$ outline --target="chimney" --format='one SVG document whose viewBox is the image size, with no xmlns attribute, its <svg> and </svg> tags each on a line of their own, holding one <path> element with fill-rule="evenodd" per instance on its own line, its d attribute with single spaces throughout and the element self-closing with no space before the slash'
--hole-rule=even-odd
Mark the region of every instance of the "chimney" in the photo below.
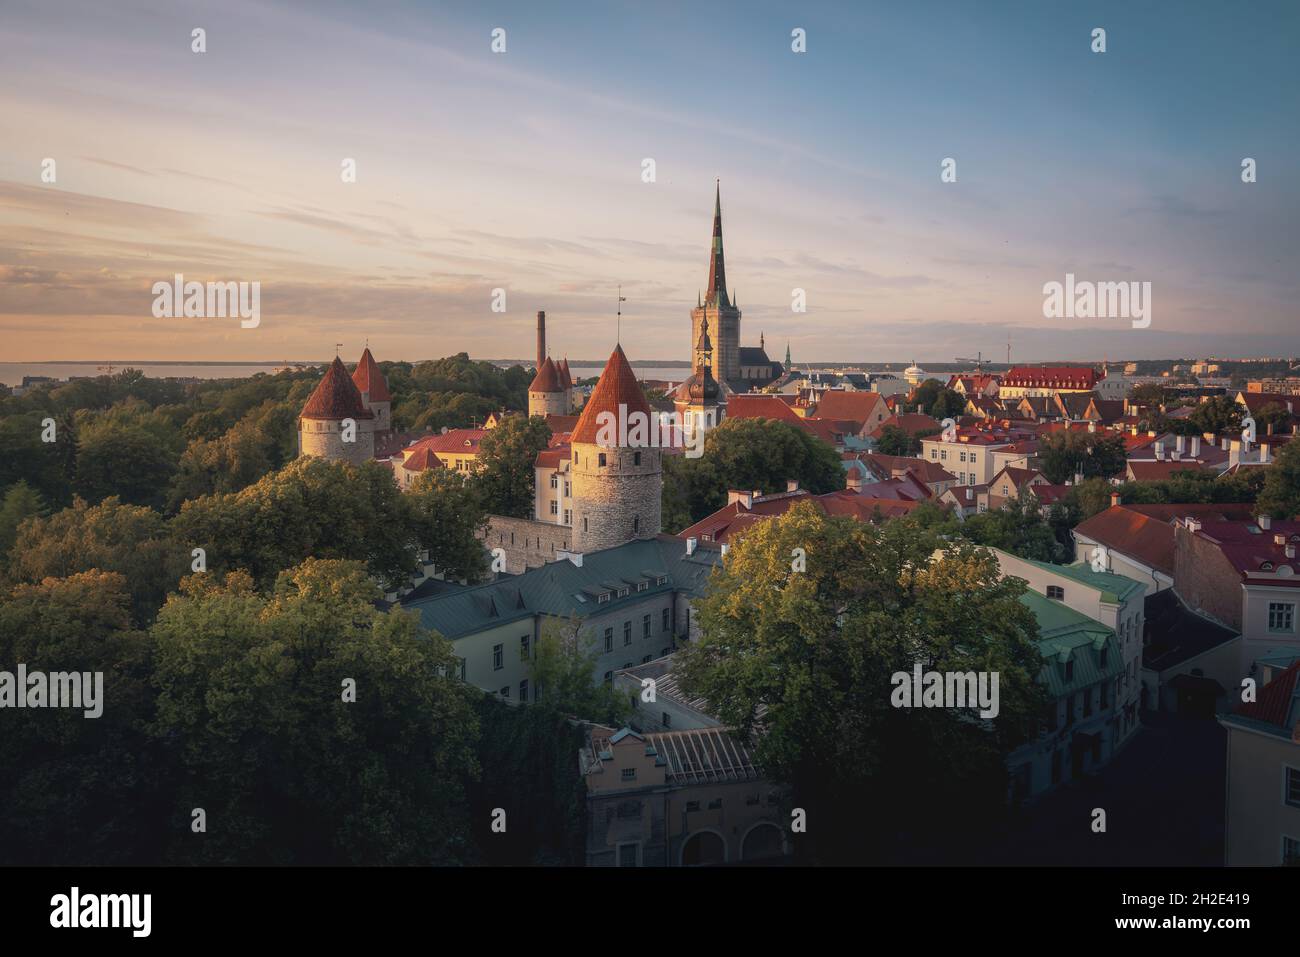
<svg viewBox="0 0 1300 957">
<path fill-rule="evenodd" d="M 1283 547 L 1287 544 L 1286 535 L 1279 533 L 1274 535 L 1274 544 L 1279 547 Z"/>
<path fill-rule="evenodd" d="M 795 492 L 799 490 L 799 481 L 796 479 L 787 480 L 787 492 Z"/>
<path fill-rule="evenodd" d="M 1083 483 L 1084 477 L 1083 473 L 1081 471 L 1074 474 L 1073 484 L 1078 485 Z"/>
<path fill-rule="evenodd" d="M 1201 436 L 1191 436 L 1190 451 L 1190 456 L 1193 458 L 1199 458 L 1201 449 Z"/>
<path fill-rule="evenodd" d="M 1122 501 L 1121 496 L 1119 492 L 1112 492 L 1110 498 L 1110 503 L 1111 507 L 1117 507 L 1121 505 Z"/>
<path fill-rule="evenodd" d="M 1261 529 L 1266 531 L 1271 528 L 1271 516 L 1265 515 L 1259 517 L 1258 524 Z"/>
<path fill-rule="evenodd" d="M 728 495 L 727 504 L 730 505 L 739 502 L 743 505 L 746 510 L 752 509 L 754 497 L 762 496 L 761 490 L 729 490 Z"/>
<path fill-rule="evenodd" d="M 1158 444 L 1154 446 L 1155 459 L 1158 461 L 1164 461 L 1164 447 Z"/>
<path fill-rule="evenodd" d="M 692 536 L 687 538 L 686 543 L 686 554 L 689 556 L 694 554 L 698 544 L 698 538 Z"/>
<path fill-rule="evenodd" d="M 1294 559 L 1296 554 L 1296 549 L 1294 544 L 1288 543 L 1285 547 L 1285 554 L 1288 559 Z"/>
<path fill-rule="evenodd" d="M 546 354 L 545 311 L 537 311 L 537 351 L 536 366 L 539 371 L 547 355 Z"/>
<path fill-rule="evenodd" d="M 1181 453 L 1186 452 L 1186 439 L 1183 435 L 1178 435 L 1175 440 L 1175 450 L 1181 457 Z"/>
<path fill-rule="evenodd" d="M 1200 531 L 1201 527 L 1201 523 L 1199 519 L 1188 517 L 1185 520 L 1185 526 L 1189 532 L 1195 533 Z"/>
<path fill-rule="evenodd" d="M 1270 453 L 1271 447 L 1269 443 L 1261 443 L 1259 447 L 1260 452 L 1260 456 L 1259 460 L 1261 464 L 1267 464 L 1270 460 Z"/>
<path fill-rule="evenodd" d="M 1095 434 L 1097 425 L 1096 421 L 1090 420 L 1088 423 L 1088 432 L 1091 434 Z"/>
<path fill-rule="evenodd" d="M 725 557 L 727 554 L 730 546 L 726 543 L 722 543 L 720 547 L 720 552 L 722 557 Z"/>
</svg>

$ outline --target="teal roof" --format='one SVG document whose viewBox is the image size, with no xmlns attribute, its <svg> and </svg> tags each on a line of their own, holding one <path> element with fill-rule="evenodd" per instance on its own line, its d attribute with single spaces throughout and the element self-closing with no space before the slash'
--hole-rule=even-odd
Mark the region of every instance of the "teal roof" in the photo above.
<svg viewBox="0 0 1300 957">
<path fill-rule="evenodd" d="M 700 546 L 691 557 L 686 555 L 686 541 L 665 534 L 655 539 L 635 541 L 584 555 L 581 568 L 564 559 L 486 584 L 407 602 L 403 607 L 420 613 L 421 624 L 452 640 L 539 614 L 581 618 L 640 603 L 650 596 L 681 590 L 693 596 L 702 594 L 707 577 L 720 561 L 719 550 Z M 619 599 L 618 588 L 627 587 L 629 594 Z M 611 595 L 607 602 L 598 601 L 602 592 Z M 645 590 L 637 591 L 637 584 L 646 584 Z"/>
<path fill-rule="evenodd" d="M 1038 646 L 1045 662 L 1041 678 L 1054 698 L 1078 691 L 1121 673 L 1123 664 L 1113 630 L 1057 601 L 1048 599 L 1027 588 L 1019 599 L 1035 615 L 1040 631 Z M 1105 651 L 1105 666 L 1101 663 Z"/>
<path fill-rule="evenodd" d="M 1094 572 L 1088 562 L 1079 562 L 1069 565 L 1059 565 L 1038 561 L 1023 559 L 1027 563 L 1073 580 L 1092 588 L 1102 593 L 1102 599 L 1108 603 L 1121 604 L 1136 592 L 1145 588 L 1143 584 L 1127 577 L 1107 572 Z"/>
</svg>

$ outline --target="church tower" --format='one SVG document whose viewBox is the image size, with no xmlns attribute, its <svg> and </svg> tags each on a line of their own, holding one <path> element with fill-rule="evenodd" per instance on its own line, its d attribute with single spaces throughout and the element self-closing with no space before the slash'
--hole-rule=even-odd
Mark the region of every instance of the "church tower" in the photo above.
<svg viewBox="0 0 1300 957">
<path fill-rule="evenodd" d="M 706 327 L 702 332 L 694 353 L 694 372 L 673 393 L 674 406 L 681 419 L 683 428 L 689 432 L 699 428 L 711 429 L 720 424 L 725 415 L 726 398 L 725 392 L 711 374 L 712 348 Z"/>
<path fill-rule="evenodd" d="M 740 331 L 741 313 L 728 294 L 726 284 L 720 204 L 720 182 L 715 191 L 715 208 L 707 290 L 692 314 L 692 346 L 700 341 L 702 331 L 706 331 L 715 348 L 713 370 L 718 380 L 724 383 L 740 377 Z"/>
<path fill-rule="evenodd" d="M 661 449 L 650 441 L 658 422 L 620 345 L 615 347 L 571 435 L 572 514 L 574 551 L 585 552 L 612 547 L 636 539 L 654 538 L 661 530 L 661 502 L 662 488 Z M 644 443 L 634 433 L 637 412 L 645 415 L 648 426 Z M 613 422 L 612 438 L 606 422 Z"/>
</svg>

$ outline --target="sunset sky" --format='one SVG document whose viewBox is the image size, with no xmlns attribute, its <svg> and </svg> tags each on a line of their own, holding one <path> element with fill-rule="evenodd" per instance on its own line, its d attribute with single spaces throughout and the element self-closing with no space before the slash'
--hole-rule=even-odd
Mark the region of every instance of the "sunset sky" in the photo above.
<svg viewBox="0 0 1300 957">
<path fill-rule="evenodd" d="M 1016 360 L 1300 353 L 1300 323 L 1300 4 L 1191 2 L 678 3 L 172 2 L 5 0 L 0 6 L 0 360 L 114 359 L 267 360 L 355 356 L 366 338 L 379 359 L 425 359 L 462 351 L 481 358 L 531 357 L 535 310 L 546 309 L 553 352 L 590 360 L 610 353 L 618 283 L 627 297 L 621 342 L 632 359 L 689 359 L 690 310 L 706 280 L 715 177 L 721 179 L 727 272 L 743 312 L 742 341 L 805 361 L 947 361 L 981 351 L 1002 360 L 1009 332 Z M 188 279 L 260 281 L 263 319 L 255 330 L 230 319 L 154 319 L 150 286 L 178 272 Z M 1070 272 L 1083 280 L 1152 282 L 1153 323 L 1043 318 L 1043 285 Z M 1241 183 L 1241 158 L 1257 159 L 1258 183 Z M 940 183 L 942 158 L 956 158 L 958 182 Z M 1090 52 L 1090 31 L 1106 28 L 1108 52 Z M 806 29 L 808 53 L 790 52 L 792 28 Z M 791 312 L 792 288 L 807 290 L 808 313 Z M 207 53 L 191 53 L 192 28 L 207 30 Z M 508 312 L 491 312 L 492 288 L 506 288 Z M 506 30 L 507 53 L 491 52 L 491 30 Z M 356 159 L 357 183 L 341 182 L 340 163 Z M 57 183 L 41 182 L 43 159 L 57 161 Z M 657 182 L 641 182 L 642 159 L 656 160 Z"/>
</svg>

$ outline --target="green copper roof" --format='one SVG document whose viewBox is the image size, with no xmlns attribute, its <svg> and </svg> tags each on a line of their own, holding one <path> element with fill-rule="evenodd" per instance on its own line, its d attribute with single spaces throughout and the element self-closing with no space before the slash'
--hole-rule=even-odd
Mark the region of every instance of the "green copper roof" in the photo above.
<svg viewBox="0 0 1300 957">
<path fill-rule="evenodd" d="M 1130 578 L 1108 572 L 1094 572 L 1088 562 L 1079 562 L 1065 566 L 1030 560 L 1026 560 L 1029 564 L 1071 579 L 1102 593 L 1102 599 L 1108 603 L 1119 604 L 1131 597 L 1135 592 L 1144 589 L 1144 585 Z"/>
<path fill-rule="evenodd" d="M 1027 588 L 1019 600 L 1034 613 L 1040 631 L 1039 650 L 1045 660 L 1042 678 L 1053 697 L 1069 694 L 1120 674 L 1123 668 L 1121 655 L 1111 629 L 1057 601 L 1048 599 Z"/>
<path fill-rule="evenodd" d="M 403 607 L 420 613 L 421 624 L 452 640 L 539 614 L 581 618 L 635 604 L 651 596 L 676 590 L 701 595 L 710 572 L 721 561 L 718 550 L 702 548 L 687 557 L 685 541 L 666 535 L 650 540 L 641 540 L 585 554 L 581 568 L 564 559 L 489 583 L 406 603 Z M 627 596 L 617 597 L 620 587 L 628 587 Z M 607 601 L 599 602 L 600 593 L 611 593 Z M 637 591 L 638 582 L 646 585 L 645 590 Z M 667 579 L 663 585 L 656 583 L 661 576 Z"/>
</svg>

